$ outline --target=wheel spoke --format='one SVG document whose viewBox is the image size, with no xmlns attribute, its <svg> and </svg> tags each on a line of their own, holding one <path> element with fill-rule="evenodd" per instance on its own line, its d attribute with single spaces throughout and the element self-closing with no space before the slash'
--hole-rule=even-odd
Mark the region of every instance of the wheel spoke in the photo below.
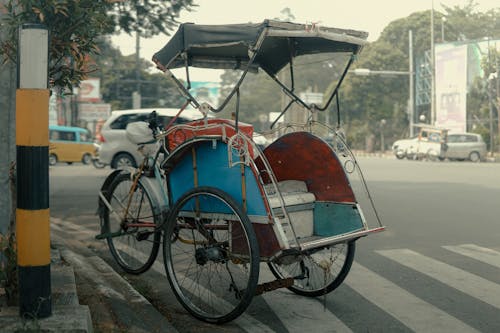
<svg viewBox="0 0 500 333">
<path fill-rule="evenodd" d="M 111 253 L 119 265 L 126 271 L 130 273 L 137 274 L 144 272 L 151 266 L 155 259 L 158 252 L 161 234 L 153 227 L 159 223 L 159 217 L 153 213 L 153 202 L 139 180 L 135 191 L 130 191 L 132 184 L 129 174 L 124 173 L 117 176 L 110 186 L 107 192 L 107 197 L 114 213 L 112 214 L 107 208 L 104 215 L 107 231 L 113 234 L 117 232 L 123 233 L 121 235 L 107 238 L 108 243 Z M 111 218 L 112 215 L 117 218 Z"/>
<path fill-rule="evenodd" d="M 248 218 L 234 201 L 223 192 L 210 188 L 198 188 L 189 192 L 179 199 L 172 209 L 168 222 L 169 227 L 164 238 L 164 258 L 169 281 L 178 299 L 185 308 L 196 317 L 209 322 L 220 323 L 232 320 L 244 311 L 253 297 L 258 279 L 259 259 L 256 238 Z"/>
<path fill-rule="evenodd" d="M 275 262 L 269 263 L 269 267 L 275 276 L 280 279 L 290 277 L 295 278 L 295 283 L 289 289 L 300 295 L 314 297 L 326 294 L 332 291 L 342 283 L 351 267 L 354 256 L 355 247 L 354 242 L 338 244 L 311 252 L 307 252 L 295 258 L 295 261 L 283 263 Z"/>
</svg>

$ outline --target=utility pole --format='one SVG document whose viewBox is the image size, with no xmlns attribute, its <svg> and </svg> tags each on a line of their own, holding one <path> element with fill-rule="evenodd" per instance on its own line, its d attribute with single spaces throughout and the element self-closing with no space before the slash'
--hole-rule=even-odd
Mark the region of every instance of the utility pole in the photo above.
<svg viewBox="0 0 500 333">
<path fill-rule="evenodd" d="M 19 32 L 18 55 L 18 88 L 16 92 L 16 157 L 17 175 L 16 179 L 17 191 L 16 226 L 18 275 L 19 279 L 19 309 L 21 318 L 44 318 L 52 315 L 50 263 L 50 215 L 49 211 L 48 126 L 49 92 L 48 85 L 48 31 L 45 26 L 38 24 L 25 24 L 20 27 Z"/>
<path fill-rule="evenodd" d="M 496 76 L 497 81 L 496 90 L 497 91 L 496 102 L 495 104 L 497 108 L 497 125 L 499 135 L 500 133 L 500 60 L 498 56 L 498 50 L 496 42 L 495 45 L 495 62 L 497 71 Z"/>
<path fill-rule="evenodd" d="M 140 70 L 140 35 L 139 31 L 136 31 L 136 62 L 135 66 L 136 78 L 136 91 L 133 93 L 132 98 L 132 106 L 135 110 L 141 108 L 141 91 Z"/>
</svg>

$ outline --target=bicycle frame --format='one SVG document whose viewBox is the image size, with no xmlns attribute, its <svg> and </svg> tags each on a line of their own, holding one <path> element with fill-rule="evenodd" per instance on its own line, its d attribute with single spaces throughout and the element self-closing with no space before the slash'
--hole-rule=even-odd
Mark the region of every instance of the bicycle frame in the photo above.
<svg viewBox="0 0 500 333">
<path fill-rule="evenodd" d="M 164 183 L 165 179 L 159 166 L 158 158 L 159 158 L 161 151 L 159 147 L 155 154 L 154 158 L 146 155 L 138 169 L 133 169 L 119 170 L 110 175 L 103 185 L 99 194 L 99 204 L 106 206 L 110 213 L 115 215 L 117 219 L 121 221 L 122 230 L 114 233 L 100 233 L 95 239 L 104 239 L 108 237 L 117 237 L 127 233 L 125 230 L 129 228 L 152 228 L 159 229 L 162 227 L 150 222 L 143 222 L 131 223 L 126 221 L 131 203 L 132 197 L 132 193 L 137 190 L 137 186 L 139 182 L 143 185 L 152 196 L 157 207 L 168 207 L 169 202 Z M 129 172 L 132 179 L 132 185 L 129 191 L 127 202 L 124 208 L 125 211 L 124 216 L 118 216 L 109 202 L 104 192 L 115 177 L 122 172 Z M 149 172 L 152 176 L 145 177 L 145 172 Z M 157 140 L 163 139 L 161 134 L 157 136 Z M 157 214 L 162 214 L 163 208 L 161 208 Z"/>
</svg>

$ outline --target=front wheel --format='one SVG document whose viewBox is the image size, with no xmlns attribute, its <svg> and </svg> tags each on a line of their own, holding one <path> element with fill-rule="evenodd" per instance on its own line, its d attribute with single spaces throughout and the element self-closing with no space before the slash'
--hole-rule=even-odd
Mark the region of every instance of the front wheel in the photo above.
<svg viewBox="0 0 500 333">
<path fill-rule="evenodd" d="M 355 252 L 355 241 L 341 243 L 329 246 L 321 249 L 309 251 L 297 256 L 296 260 L 291 262 L 287 261 L 283 263 L 271 262 L 268 264 L 271 271 L 277 279 L 281 279 L 290 277 L 294 277 L 294 284 L 288 288 L 295 293 L 302 296 L 315 297 L 324 295 L 336 289 L 344 280 L 351 268 Z"/>
<path fill-rule="evenodd" d="M 92 161 L 93 166 L 98 169 L 101 169 L 105 167 L 107 165 L 103 163 L 98 160 L 100 159 L 94 158 Z"/>
<path fill-rule="evenodd" d="M 131 190 L 133 182 L 129 173 L 121 173 L 113 180 L 107 190 L 103 191 L 112 209 L 104 207 L 102 233 L 108 236 L 107 241 L 111 254 L 122 269 L 130 274 L 140 274 L 149 269 L 154 262 L 157 256 L 162 233 L 155 228 L 161 221 L 161 217 L 155 213 L 152 198 L 139 180 L 135 189 Z"/>
<path fill-rule="evenodd" d="M 234 319 L 244 312 L 255 294 L 259 273 L 259 250 L 254 230 L 248 217 L 237 203 L 225 192 L 209 187 L 199 187 L 187 192 L 173 206 L 168 219 L 167 227 L 163 240 L 163 253 L 168 280 L 178 300 L 188 312 L 197 318 L 207 322 L 220 324 Z"/>
<path fill-rule="evenodd" d="M 426 154 L 426 158 L 431 161 L 436 161 L 438 159 L 439 155 L 436 150 L 432 149 L 429 149 Z"/>
<path fill-rule="evenodd" d="M 136 164 L 134 158 L 130 155 L 126 153 L 120 153 L 114 157 L 111 163 L 111 167 L 114 169 L 121 169 L 129 167 L 136 167 Z"/>
<path fill-rule="evenodd" d="M 402 159 L 406 157 L 406 152 L 404 150 L 400 149 L 398 149 L 395 153 L 396 158 L 398 159 Z"/>
<path fill-rule="evenodd" d="M 57 156 L 54 154 L 50 154 L 49 157 L 49 165 L 52 166 L 56 165 L 58 161 Z"/>
</svg>

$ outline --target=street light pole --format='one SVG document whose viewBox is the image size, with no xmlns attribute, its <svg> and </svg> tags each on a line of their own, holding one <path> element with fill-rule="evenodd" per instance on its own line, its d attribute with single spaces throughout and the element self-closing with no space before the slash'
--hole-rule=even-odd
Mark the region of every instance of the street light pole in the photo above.
<svg viewBox="0 0 500 333">
<path fill-rule="evenodd" d="M 408 71 L 409 79 L 409 101 L 408 105 L 409 123 L 409 129 L 410 137 L 414 137 L 414 131 L 415 105 L 414 100 L 415 102 L 414 89 L 414 78 L 413 74 L 414 72 L 413 49 L 413 35 L 412 30 L 409 30 L 409 73 Z"/>
<path fill-rule="evenodd" d="M 494 138 L 493 121 L 493 112 L 494 104 L 492 92 L 493 85 L 493 81 L 497 79 L 497 73 L 491 73 L 488 78 L 488 87 L 489 109 L 489 120 L 490 142 L 490 155 L 493 156 L 495 151 L 494 146 L 494 142 L 495 142 Z"/>
<path fill-rule="evenodd" d="M 431 32 L 431 84 L 431 125 L 434 125 L 436 120 L 436 105 L 435 101 L 436 97 L 435 92 L 435 84 L 436 86 L 435 77 L 435 57 L 434 34 L 434 1 L 432 1 L 431 14 L 431 19 L 430 17 L 431 24 L 430 28 Z"/>
<path fill-rule="evenodd" d="M 443 43 L 445 42 L 444 33 L 444 24 L 446 21 L 446 17 L 444 16 L 442 16 L 441 21 L 441 42 Z"/>
<path fill-rule="evenodd" d="M 414 72 L 413 49 L 413 35 L 412 30 L 409 30 L 409 58 L 408 71 L 379 70 L 373 70 L 365 68 L 357 68 L 352 71 L 355 75 L 362 76 L 376 75 L 395 76 L 403 75 L 408 76 L 409 80 L 409 96 L 408 107 L 409 129 L 410 137 L 414 137 L 414 129 L 415 107 L 414 82 Z"/>
</svg>

